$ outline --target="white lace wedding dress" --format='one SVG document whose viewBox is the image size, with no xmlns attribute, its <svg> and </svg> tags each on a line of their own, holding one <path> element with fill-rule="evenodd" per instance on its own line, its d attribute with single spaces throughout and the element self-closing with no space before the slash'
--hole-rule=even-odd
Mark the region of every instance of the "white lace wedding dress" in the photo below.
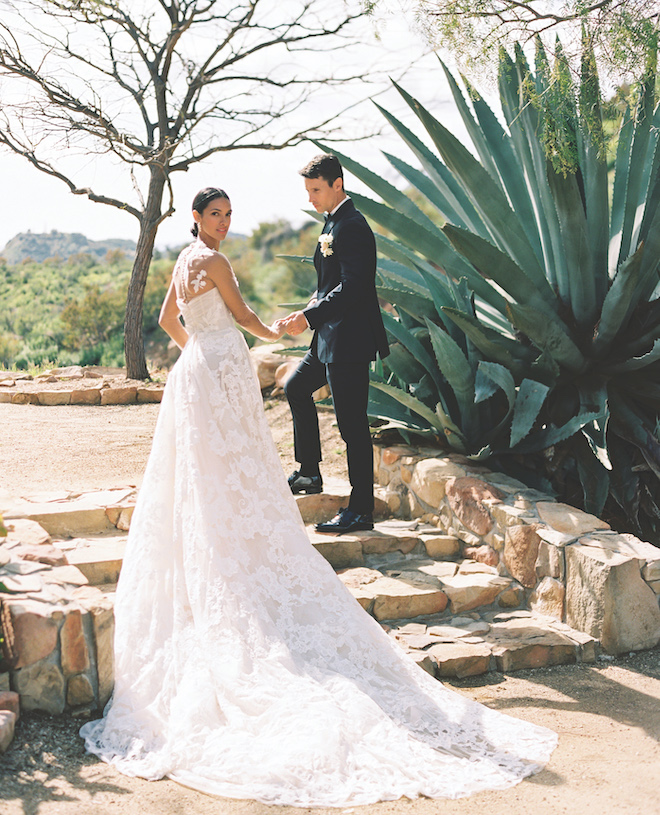
<svg viewBox="0 0 660 815">
<path fill-rule="evenodd" d="M 174 272 L 190 339 L 169 376 L 153 440 L 153 447 L 137 502 L 116 597 L 115 691 L 102 719 L 82 726 L 87 749 L 125 774 L 157 779 L 167 776 L 187 786 L 217 795 L 294 806 L 340 806 L 419 796 L 456 798 L 487 789 L 502 789 L 543 768 L 555 746 L 556 734 L 544 728 L 503 715 L 447 689 L 412 662 L 352 597 L 325 560 L 310 545 L 272 440 L 246 345 L 216 287 L 192 296 L 204 283 L 194 263 L 210 251 L 198 240 L 182 253 Z"/>
</svg>

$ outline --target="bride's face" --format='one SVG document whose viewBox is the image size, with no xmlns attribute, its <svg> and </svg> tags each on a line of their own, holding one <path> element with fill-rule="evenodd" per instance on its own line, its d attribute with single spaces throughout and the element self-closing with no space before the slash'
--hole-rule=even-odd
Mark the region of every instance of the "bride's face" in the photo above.
<svg viewBox="0 0 660 815">
<path fill-rule="evenodd" d="M 208 242 L 216 245 L 225 239 L 227 235 L 231 221 L 232 210 L 230 201 L 225 198 L 219 197 L 210 201 L 204 209 L 202 213 L 195 211 L 195 216 L 199 229 L 199 237 Z"/>
</svg>

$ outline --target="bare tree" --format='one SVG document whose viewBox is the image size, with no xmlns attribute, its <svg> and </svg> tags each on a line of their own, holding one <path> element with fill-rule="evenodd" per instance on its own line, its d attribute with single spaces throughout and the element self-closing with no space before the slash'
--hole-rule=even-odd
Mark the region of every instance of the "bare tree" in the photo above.
<svg viewBox="0 0 660 815">
<path fill-rule="evenodd" d="M 515 43 L 523 44 L 537 35 L 561 35 L 565 56 L 570 56 L 570 45 L 574 45 L 573 54 L 577 56 L 582 52 L 582 33 L 584 29 L 598 58 L 603 75 L 609 74 L 614 80 L 631 73 L 637 77 L 650 49 L 655 50 L 660 22 L 660 3 L 655 0 L 478 0 L 412 0 L 418 12 L 418 21 L 429 39 L 437 46 L 450 50 L 465 69 L 481 68 L 485 62 L 496 61 L 500 47 L 508 48 Z M 551 48 L 551 41 L 545 43 Z"/>
<path fill-rule="evenodd" d="M 175 211 L 171 176 L 219 152 L 244 148 L 283 149 L 311 136 L 327 138 L 337 111 L 337 104 L 329 104 L 317 121 L 303 123 L 300 111 L 312 95 L 358 78 L 346 68 L 341 72 L 337 55 L 354 39 L 353 30 L 364 12 L 358 0 L 353 5 L 318 0 L 13 0 L 0 0 L 0 144 L 27 159 L 34 167 L 64 182 L 72 193 L 128 212 L 140 222 L 137 248 L 127 295 L 125 322 L 125 348 L 128 377 L 148 379 L 142 332 L 142 304 L 147 275 L 159 224 Z M 93 189 L 81 181 L 80 155 L 110 159 L 119 165 L 118 180 L 131 178 L 121 193 Z M 77 168 L 72 169 L 71 155 L 78 155 Z"/>
</svg>

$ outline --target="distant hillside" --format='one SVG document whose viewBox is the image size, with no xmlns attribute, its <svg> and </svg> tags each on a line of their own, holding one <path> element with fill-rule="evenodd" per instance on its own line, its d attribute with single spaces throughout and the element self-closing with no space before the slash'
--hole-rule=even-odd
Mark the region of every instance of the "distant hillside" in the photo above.
<svg viewBox="0 0 660 815">
<path fill-rule="evenodd" d="M 80 233 L 61 233 L 54 230 L 49 233 L 39 234 L 30 232 L 18 234 L 8 242 L 0 254 L 4 257 L 9 265 L 17 265 L 29 258 L 37 262 L 42 262 L 56 256 L 65 261 L 71 256 L 80 253 L 87 253 L 102 260 L 109 250 L 121 250 L 129 256 L 134 253 L 136 246 L 134 241 L 122 239 L 111 239 L 103 241 L 94 241 L 90 240 Z"/>
</svg>

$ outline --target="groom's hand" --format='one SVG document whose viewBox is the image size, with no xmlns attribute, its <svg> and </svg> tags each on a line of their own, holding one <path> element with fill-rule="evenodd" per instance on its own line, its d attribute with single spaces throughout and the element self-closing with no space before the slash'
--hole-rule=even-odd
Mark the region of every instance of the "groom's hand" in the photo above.
<svg viewBox="0 0 660 815">
<path fill-rule="evenodd" d="M 303 311 L 298 311 L 292 313 L 285 318 L 284 319 L 284 326 L 287 333 L 292 336 L 299 335 L 309 327 Z"/>
</svg>

